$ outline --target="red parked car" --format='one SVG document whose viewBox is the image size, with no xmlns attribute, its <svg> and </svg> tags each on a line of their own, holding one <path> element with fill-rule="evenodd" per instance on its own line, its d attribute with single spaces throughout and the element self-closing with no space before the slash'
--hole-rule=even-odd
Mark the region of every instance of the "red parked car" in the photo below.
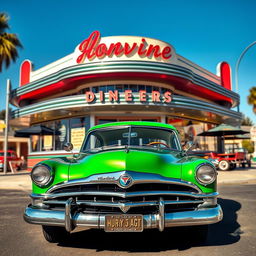
<svg viewBox="0 0 256 256">
<path fill-rule="evenodd" d="M 220 153 L 208 151 L 191 151 L 190 150 L 189 155 L 194 155 L 206 158 L 212 162 L 216 167 L 218 169 L 222 171 L 225 171 L 232 170 L 239 166 L 243 168 L 247 167 L 250 168 L 251 166 L 251 160 L 250 156 L 245 148 L 235 148 L 231 150 L 230 150 L 226 153 Z"/>
<path fill-rule="evenodd" d="M 16 152 L 12 150 L 8 150 L 7 153 L 7 164 L 8 162 L 7 168 L 10 169 L 9 162 L 11 161 L 13 168 L 18 169 L 18 170 L 21 169 L 21 168 L 23 164 L 23 160 L 17 156 Z M 4 167 L 4 151 L 0 150 L 0 171 L 2 171 Z"/>
<path fill-rule="evenodd" d="M 207 155 L 211 158 L 216 159 L 219 161 L 218 168 L 223 171 L 233 170 L 234 169 L 238 166 L 245 168 L 247 164 L 248 169 L 249 168 L 251 167 L 251 160 L 247 150 L 243 148 L 235 148 L 227 153 L 223 154 L 212 152 L 209 154 Z"/>
</svg>

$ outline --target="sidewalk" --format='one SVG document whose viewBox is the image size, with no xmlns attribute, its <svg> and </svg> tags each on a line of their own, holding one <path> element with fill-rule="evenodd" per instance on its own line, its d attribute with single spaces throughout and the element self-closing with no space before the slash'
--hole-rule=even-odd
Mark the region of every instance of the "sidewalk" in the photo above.
<svg viewBox="0 0 256 256">
<path fill-rule="evenodd" d="M 218 171 L 218 184 L 235 184 L 256 183 L 256 164 L 254 163 L 251 168 L 238 168 L 234 170 L 230 171 Z M 31 185 L 30 172 L 24 171 L 20 171 L 20 172 L 13 174 L 9 174 L 5 175 L 1 173 L 0 176 L 0 189 L 21 190 L 28 192 L 32 191 L 31 190 Z"/>
<path fill-rule="evenodd" d="M 9 174 L 5 175 L 1 173 L 0 176 L 0 189 L 20 190 L 21 190 L 29 192 L 31 191 L 32 184 L 31 186 L 30 172 L 26 171 L 20 171 L 17 173 L 13 174 Z"/>
<path fill-rule="evenodd" d="M 218 184 L 231 184 L 238 183 L 242 184 L 247 183 L 256 183 L 256 164 L 254 163 L 251 168 L 236 168 L 235 170 L 229 171 L 218 171 Z"/>
</svg>

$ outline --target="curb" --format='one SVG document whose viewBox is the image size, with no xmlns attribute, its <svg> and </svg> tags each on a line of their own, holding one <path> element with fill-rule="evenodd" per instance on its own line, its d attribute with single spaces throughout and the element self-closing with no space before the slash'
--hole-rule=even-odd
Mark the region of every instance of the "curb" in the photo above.
<svg viewBox="0 0 256 256">
<path fill-rule="evenodd" d="M 250 178 L 242 180 L 237 180 L 223 181 L 217 182 L 217 185 L 228 185 L 239 184 L 243 185 L 244 184 L 256 184 L 256 178 Z"/>
<path fill-rule="evenodd" d="M 22 170 L 20 171 L 14 172 L 16 173 L 9 172 L 6 174 L 5 175 L 2 171 L 0 174 L 0 178 L 2 175 L 3 177 L 10 176 L 15 176 L 24 175 L 28 175 L 32 172 L 26 170 Z"/>
</svg>

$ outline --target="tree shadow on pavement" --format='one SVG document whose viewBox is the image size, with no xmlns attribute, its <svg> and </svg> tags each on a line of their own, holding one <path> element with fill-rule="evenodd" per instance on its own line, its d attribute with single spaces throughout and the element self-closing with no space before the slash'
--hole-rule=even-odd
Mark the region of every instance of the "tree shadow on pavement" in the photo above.
<svg viewBox="0 0 256 256">
<path fill-rule="evenodd" d="M 63 247 L 95 249 L 97 251 L 115 251 L 138 252 L 158 252 L 170 250 L 186 250 L 197 245 L 189 239 L 189 237 L 184 228 L 172 228 L 167 230 L 169 231 L 160 232 L 156 230 L 146 230 L 142 233 L 106 233 L 100 230 L 87 230 L 73 233 L 68 242 L 63 243 L 57 245 Z M 216 224 L 210 225 L 208 238 L 205 244 L 199 246 L 213 246 L 233 244 L 239 241 L 241 232 L 239 223 L 237 221 L 237 212 L 241 208 L 241 204 L 234 200 L 222 199 L 218 199 L 219 203 L 222 207 L 224 213 L 224 217 L 222 221 Z"/>
</svg>

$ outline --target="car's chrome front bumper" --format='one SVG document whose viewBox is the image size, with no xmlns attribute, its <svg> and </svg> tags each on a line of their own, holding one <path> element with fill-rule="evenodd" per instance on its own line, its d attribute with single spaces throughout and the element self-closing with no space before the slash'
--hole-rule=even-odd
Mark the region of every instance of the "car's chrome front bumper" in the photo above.
<svg viewBox="0 0 256 256">
<path fill-rule="evenodd" d="M 49 210 L 40 208 L 30 205 L 25 209 L 24 216 L 25 221 L 32 224 L 36 224 L 54 226 L 60 226 L 65 227 L 68 232 L 72 231 L 76 227 L 95 228 L 100 229 L 104 229 L 105 225 L 105 215 L 99 214 L 91 214 L 77 213 L 71 214 L 71 202 L 67 201 L 64 211 Z M 212 224 L 221 221 L 223 216 L 222 210 L 220 206 L 218 205 L 212 208 L 205 208 L 199 209 L 192 211 L 165 213 L 164 211 L 164 207 L 160 205 L 158 214 L 143 215 L 143 229 L 151 229 L 158 228 L 161 232 L 165 228 L 179 226 L 184 226 L 203 225 Z"/>
</svg>

